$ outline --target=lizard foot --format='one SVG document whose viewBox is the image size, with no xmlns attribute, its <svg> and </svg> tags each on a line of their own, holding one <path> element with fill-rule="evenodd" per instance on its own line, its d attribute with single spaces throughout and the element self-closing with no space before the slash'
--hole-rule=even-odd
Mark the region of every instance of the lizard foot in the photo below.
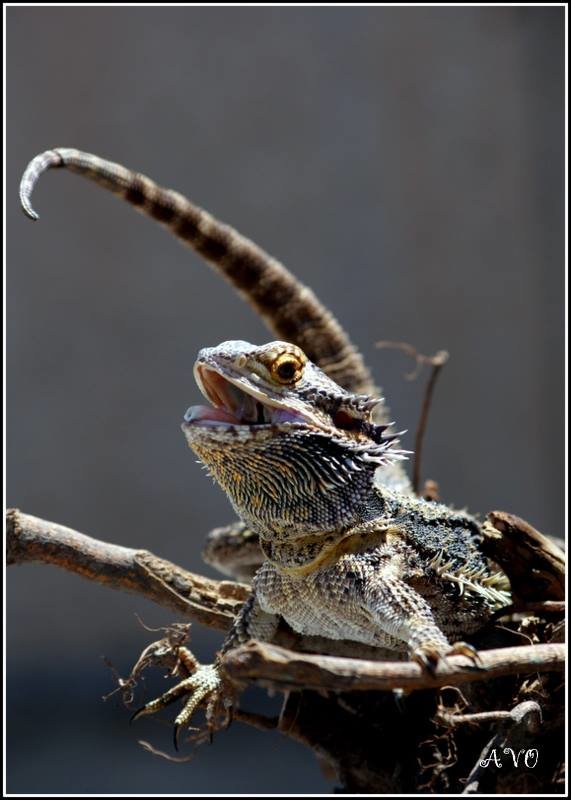
<svg viewBox="0 0 571 800">
<path fill-rule="evenodd" d="M 441 642 L 431 641 L 427 641 L 414 649 L 411 654 L 411 659 L 420 665 L 424 670 L 433 675 L 438 664 L 441 660 L 445 662 L 447 657 L 453 655 L 463 655 L 470 659 L 473 663 L 471 668 L 477 670 L 482 669 L 481 664 L 481 660 L 477 651 L 473 646 L 460 640 L 447 648 L 443 648 Z"/>
<path fill-rule="evenodd" d="M 199 664 L 186 648 L 179 648 L 179 654 L 184 662 L 192 664 L 192 673 L 159 697 L 147 703 L 132 715 L 131 722 L 143 716 L 156 713 L 181 698 L 186 697 L 184 706 L 175 719 L 173 734 L 174 747 L 178 751 L 178 741 L 181 730 L 188 725 L 196 710 L 201 706 L 205 707 L 208 733 L 211 739 L 214 731 L 227 726 L 231 722 L 230 711 L 232 704 L 232 695 L 222 679 L 217 664 L 209 665 Z"/>
</svg>

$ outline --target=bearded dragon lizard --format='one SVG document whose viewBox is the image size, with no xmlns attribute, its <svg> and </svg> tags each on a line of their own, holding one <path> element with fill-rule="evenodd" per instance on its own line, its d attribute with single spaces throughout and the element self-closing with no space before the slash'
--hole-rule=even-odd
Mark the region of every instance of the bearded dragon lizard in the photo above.
<svg viewBox="0 0 571 800">
<path fill-rule="evenodd" d="M 239 577 L 255 572 L 250 596 L 232 626 L 213 665 L 199 665 L 188 650 L 180 650 L 192 674 L 134 715 L 151 714 L 182 696 L 187 699 L 175 722 L 175 734 L 188 724 L 196 708 L 203 703 L 212 726 L 215 706 L 225 699 L 220 657 L 232 647 L 253 638 L 270 641 L 281 617 L 298 633 L 359 642 L 410 656 L 428 670 L 450 653 L 463 653 L 477 662 L 477 651 L 461 639 L 482 627 L 496 610 L 511 603 L 508 577 L 482 553 L 482 524 L 470 514 L 415 496 L 401 464 L 406 455 L 398 446 L 398 434 L 389 434 L 387 409 L 362 358 L 336 320 L 290 272 L 248 240 L 174 191 L 161 188 L 144 176 L 90 154 L 61 148 L 38 155 L 26 169 L 21 186 L 22 206 L 28 215 L 37 219 L 29 198 L 40 175 L 49 167 L 65 167 L 93 179 L 159 221 L 210 261 L 249 301 L 281 339 L 261 346 L 235 340 L 200 350 L 194 369 L 196 383 L 210 404 L 190 407 L 181 426 L 188 443 L 227 495 L 241 521 L 211 534 L 205 552 L 208 561 Z"/>
</svg>

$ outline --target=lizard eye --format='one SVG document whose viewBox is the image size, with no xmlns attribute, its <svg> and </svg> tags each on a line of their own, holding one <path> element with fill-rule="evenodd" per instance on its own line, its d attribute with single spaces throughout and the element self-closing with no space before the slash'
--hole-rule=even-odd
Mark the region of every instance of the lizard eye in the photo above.
<svg viewBox="0 0 571 800">
<path fill-rule="evenodd" d="M 282 384 L 287 385 L 294 385 L 301 377 L 304 365 L 301 359 L 294 354 L 290 353 L 282 353 L 271 363 L 271 375 L 273 379 Z"/>
</svg>

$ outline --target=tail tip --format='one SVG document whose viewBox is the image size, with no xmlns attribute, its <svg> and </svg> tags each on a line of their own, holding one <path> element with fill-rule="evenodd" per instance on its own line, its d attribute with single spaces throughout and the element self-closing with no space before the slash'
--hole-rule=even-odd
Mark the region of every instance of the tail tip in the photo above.
<svg viewBox="0 0 571 800">
<path fill-rule="evenodd" d="M 30 206 L 29 208 L 23 207 L 23 211 L 26 216 L 31 220 L 35 222 L 39 220 L 39 216 Z"/>
</svg>

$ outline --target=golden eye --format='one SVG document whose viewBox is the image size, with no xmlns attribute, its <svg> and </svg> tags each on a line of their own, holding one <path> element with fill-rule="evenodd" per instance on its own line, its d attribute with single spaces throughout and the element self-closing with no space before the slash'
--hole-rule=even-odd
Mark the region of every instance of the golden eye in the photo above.
<svg viewBox="0 0 571 800">
<path fill-rule="evenodd" d="M 304 365 L 301 359 L 297 356 L 291 353 L 282 353 L 271 363 L 271 374 L 273 379 L 282 384 L 287 385 L 294 385 L 301 377 Z"/>
</svg>

